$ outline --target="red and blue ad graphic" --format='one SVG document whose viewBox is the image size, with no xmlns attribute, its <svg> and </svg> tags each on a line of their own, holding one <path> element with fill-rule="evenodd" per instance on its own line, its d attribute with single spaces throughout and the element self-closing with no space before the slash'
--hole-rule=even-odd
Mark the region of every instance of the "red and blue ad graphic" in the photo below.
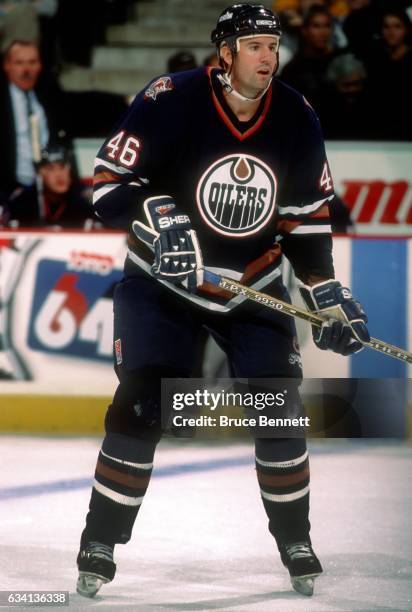
<svg viewBox="0 0 412 612">
<path fill-rule="evenodd" d="M 112 360 L 113 352 L 113 309 L 112 298 L 115 284 L 121 279 L 122 271 L 107 264 L 107 258 L 96 256 L 92 259 L 83 257 L 83 261 L 92 261 L 93 265 L 73 265 L 73 259 L 69 262 L 60 260 L 46 259 L 40 261 L 37 270 L 32 308 L 29 325 L 28 344 L 32 349 L 49 353 L 81 357 L 96 360 Z M 74 262 L 79 264 L 79 258 Z"/>
</svg>

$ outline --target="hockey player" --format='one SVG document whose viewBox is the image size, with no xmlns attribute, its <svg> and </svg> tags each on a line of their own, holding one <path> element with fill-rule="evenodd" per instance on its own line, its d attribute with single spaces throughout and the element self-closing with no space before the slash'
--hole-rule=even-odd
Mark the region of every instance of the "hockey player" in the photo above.
<svg viewBox="0 0 412 612">
<path fill-rule="evenodd" d="M 90 597 L 115 576 L 114 545 L 129 541 L 134 523 L 149 482 L 156 445 L 161 436 L 160 409 L 160 378 L 189 377 L 198 333 L 204 326 L 226 351 L 234 377 L 299 379 L 302 375 L 294 321 L 278 313 L 252 306 L 202 281 L 205 268 L 288 300 L 280 272 L 281 253 L 285 253 L 303 284 L 304 297 L 310 309 L 330 313 L 331 320 L 313 335 L 317 346 L 346 355 L 358 350 L 369 337 L 362 308 L 334 277 L 328 204 L 334 192 L 318 120 L 303 96 L 272 77 L 276 73 L 281 32 L 277 16 L 260 5 L 236 4 L 223 11 L 212 34 L 221 69 L 202 68 L 155 78 L 135 99 L 130 110 L 100 149 L 95 165 L 94 198 L 95 211 L 107 224 L 130 231 L 124 278 L 114 295 L 114 355 L 119 384 L 105 419 L 106 433 L 98 459 L 88 514 L 80 542 L 78 593 Z M 305 439 L 255 438 L 256 468 L 263 504 L 284 565 L 288 568 L 294 589 L 306 595 L 312 595 L 314 580 L 322 571 L 309 537 L 309 465 Z"/>
</svg>

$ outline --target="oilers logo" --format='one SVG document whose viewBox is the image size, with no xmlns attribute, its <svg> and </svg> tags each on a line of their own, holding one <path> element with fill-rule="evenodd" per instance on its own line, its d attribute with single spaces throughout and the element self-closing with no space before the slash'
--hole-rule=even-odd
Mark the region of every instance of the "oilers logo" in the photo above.
<svg viewBox="0 0 412 612">
<path fill-rule="evenodd" d="M 277 186 L 276 177 L 271 169 L 258 158 L 243 154 L 233 154 L 217 160 L 208 168 L 199 181 L 196 194 L 197 204 L 204 221 L 215 231 L 226 236 L 237 237 L 249 236 L 256 233 L 264 227 L 274 215 Z"/>
</svg>

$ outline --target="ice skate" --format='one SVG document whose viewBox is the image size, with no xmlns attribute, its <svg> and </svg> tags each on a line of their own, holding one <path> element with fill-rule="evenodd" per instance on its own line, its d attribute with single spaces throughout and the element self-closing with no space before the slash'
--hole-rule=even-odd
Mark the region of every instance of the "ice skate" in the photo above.
<svg viewBox="0 0 412 612">
<path fill-rule="evenodd" d="M 314 589 L 314 579 L 323 572 L 322 567 L 313 550 L 309 542 L 302 541 L 283 545 L 280 550 L 282 561 L 289 571 L 292 585 L 294 590 L 306 596 L 312 596 Z"/>
<path fill-rule="evenodd" d="M 116 570 L 116 565 L 113 560 L 113 547 L 97 542 L 90 542 L 86 547 L 80 551 L 77 560 L 79 575 L 76 590 L 82 596 L 91 598 L 95 596 L 103 584 L 110 582 L 114 577 Z"/>
</svg>

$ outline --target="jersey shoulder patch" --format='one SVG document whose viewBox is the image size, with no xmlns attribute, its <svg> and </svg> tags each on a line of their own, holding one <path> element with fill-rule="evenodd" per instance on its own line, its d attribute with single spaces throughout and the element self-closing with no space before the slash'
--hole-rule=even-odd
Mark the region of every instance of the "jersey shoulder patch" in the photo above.
<svg viewBox="0 0 412 612">
<path fill-rule="evenodd" d="M 157 96 L 162 93 L 173 90 L 174 86 L 171 77 L 166 75 L 158 78 L 149 84 L 147 88 L 144 92 L 144 100 L 151 99 L 156 100 Z"/>
<path fill-rule="evenodd" d="M 194 69 L 175 73 L 166 74 L 158 77 L 155 77 L 143 91 L 143 100 L 151 100 L 156 101 L 159 95 L 164 93 L 173 91 L 177 93 L 182 92 L 186 92 L 192 88 L 195 90 L 200 76 L 204 76 L 204 69 Z"/>
</svg>

